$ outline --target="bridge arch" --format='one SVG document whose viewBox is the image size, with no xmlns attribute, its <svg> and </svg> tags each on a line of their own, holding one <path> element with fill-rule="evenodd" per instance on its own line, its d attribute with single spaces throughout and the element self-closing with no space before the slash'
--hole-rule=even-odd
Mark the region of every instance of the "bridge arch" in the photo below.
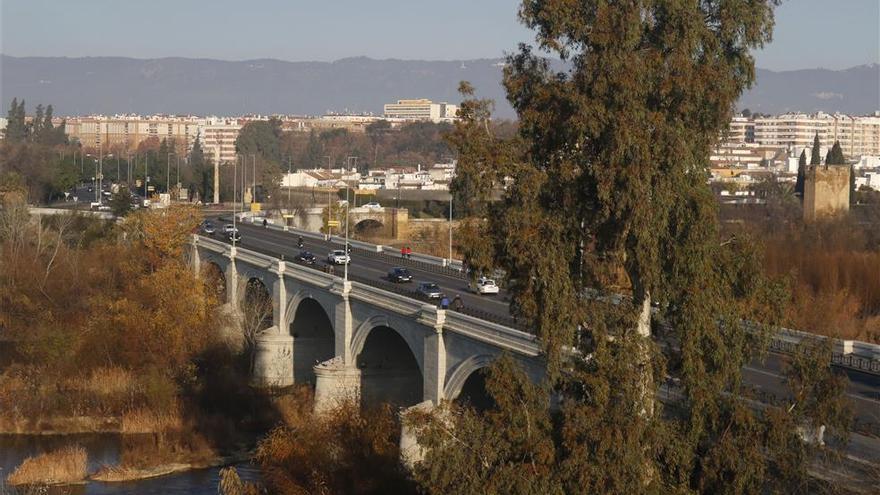
<svg viewBox="0 0 880 495">
<path fill-rule="evenodd" d="M 364 218 L 356 223 L 353 227 L 354 233 L 361 236 L 373 236 L 381 234 L 385 230 L 385 226 L 381 221 L 374 218 Z"/>
<path fill-rule="evenodd" d="M 245 332 L 255 333 L 263 330 L 273 325 L 273 305 L 271 292 L 260 278 L 252 277 L 247 279 L 245 284 L 242 305 L 242 315 L 244 319 Z"/>
<path fill-rule="evenodd" d="M 315 383 L 314 365 L 332 358 L 335 354 L 335 334 L 330 314 L 320 301 L 303 290 L 292 299 L 286 313 L 288 317 L 287 329 L 293 338 L 293 359 L 294 383 Z"/>
<path fill-rule="evenodd" d="M 227 302 L 227 283 L 224 271 L 220 265 L 213 261 L 207 261 L 202 263 L 201 269 L 201 274 L 202 280 L 208 292 L 218 300 L 221 304 Z"/>
<path fill-rule="evenodd" d="M 484 411 L 492 406 L 493 402 L 486 389 L 486 374 L 487 368 L 497 357 L 488 355 L 477 355 L 470 357 L 463 361 L 452 370 L 444 388 L 444 395 L 446 399 L 455 401 L 463 405 L 469 406 L 479 411 Z"/>
<path fill-rule="evenodd" d="M 412 406 L 423 400 L 423 373 L 419 356 L 403 333 L 388 324 L 388 319 L 383 316 L 374 316 L 363 323 L 352 342 L 357 366 L 360 370 L 360 389 L 362 405 L 368 406 L 386 403 L 402 407 Z"/>
</svg>

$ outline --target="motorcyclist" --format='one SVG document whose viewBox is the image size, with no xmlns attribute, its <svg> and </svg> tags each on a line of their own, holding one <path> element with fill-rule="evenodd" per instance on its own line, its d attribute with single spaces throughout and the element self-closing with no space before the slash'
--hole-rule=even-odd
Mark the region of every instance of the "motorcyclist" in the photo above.
<svg viewBox="0 0 880 495">
<path fill-rule="evenodd" d="M 263 227 L 266 228 L 267 228 L 268 224 L 267 220 L 268 219 L 264 218 L 262 224 L 263 222 Z"/>
<path fill-rule="evenodd" d="M 301 235 L 298 238 L 298 246 L 300 249 L 303 248 L 303 239 Z"/>
</svg>

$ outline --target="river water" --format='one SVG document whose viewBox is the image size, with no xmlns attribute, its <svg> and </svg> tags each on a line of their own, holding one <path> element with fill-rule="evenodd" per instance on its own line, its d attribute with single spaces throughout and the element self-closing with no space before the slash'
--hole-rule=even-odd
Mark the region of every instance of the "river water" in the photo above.
<svg viewBox="0 0 880 495">
<path fill-rule="evenodd" d="M 88 451 L 88 472 L 92 473 L 102 466 L 116 464 L 120 456 L 121 446 L 121 437 L 115 434 L 86 434 L 82 435 L 0 435 L 0 495 L 6 495 L 3 490 L 3 481 L 25 458 L 73 444 L 80 445 Z M 176 494 L 216 495 L 220 468 L 209 468 L 179 473 L 152 479 L 120 483 L 90 482 L 84 485 L 53 488 L 49 494 L 94 495 L 143 495 Z M 246 481 L 255 481 L 260 478 L 256 468 L 245 462 L 236 466 L 241 478 Z"/>
</svg>

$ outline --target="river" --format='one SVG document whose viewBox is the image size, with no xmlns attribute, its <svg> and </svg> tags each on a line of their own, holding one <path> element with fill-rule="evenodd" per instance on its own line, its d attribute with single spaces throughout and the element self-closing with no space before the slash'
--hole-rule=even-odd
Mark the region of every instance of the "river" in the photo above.
<svg viewBox="0 0 880 495">
<path fill-rule="evenodd" d="M 0 494 L 6 495 L 3 491 L 3 480 L 26 458 L 71 444 L 79 444 L 88 451 L 88 472 L 92 473 L 102 466 L 117 463 L 120 455 L 121 439 L 118 434 L 82 434 L 80 435 L 0 435 Z M 215 495 L 217 491 L 220 467 L 189 471 L 151 479 L 119 483 L 90 482 L 86 484 L 54 488 L 48 493 L 53 494 L 88 495 L 143 495 L 176 494 Z M 236 466 L 241 478 L 246 481 L 254 481 L 259 479 L 259 474 L 256 468 L 245 462 Z"/>
</svg>

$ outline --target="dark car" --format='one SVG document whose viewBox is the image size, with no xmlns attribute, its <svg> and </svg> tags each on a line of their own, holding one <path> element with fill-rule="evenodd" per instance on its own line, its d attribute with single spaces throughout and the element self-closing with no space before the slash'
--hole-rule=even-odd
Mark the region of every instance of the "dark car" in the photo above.
<svg viewBox="0 0 880 495">
<path fill-rule="evenodd" d="M 412 280 L 412 276 L 409 271 L 405 268 L 400 267 L 396 267 L 391 269 L 388 273 L 387 277 L 389 281 L 396 283 L 411 282 Z"/>
<path fill-rule="evenodd" d="M 314 254 L 308 251 L 301 251 L 295 258 L 295 260 L 301 263 L 310 265 L 315 264 L 316 258 Z"/>
<path fill-rule="evenodd" d="M 241 240 L 241 235 L 237 228 L 235 229 L 230 231 L 226 233 L 226 236 L 229 241 L 236 241 L 236 242 Z"/>
<path fill-rule="evenodd" d="M 215 232 L 215 228 L 212 222 L 207 221 L 202 224 L 202 229 L 205 234 L 214 234 Z"/>
<path fill-rule="evenodd" d="M 444 294 L 440 288 L 436 283 L 430 282 L 423 282 L 418 285 L 416 290 L 419 295 L 427 299 L 438 299 L 443 298 Z"/>
</svg>

